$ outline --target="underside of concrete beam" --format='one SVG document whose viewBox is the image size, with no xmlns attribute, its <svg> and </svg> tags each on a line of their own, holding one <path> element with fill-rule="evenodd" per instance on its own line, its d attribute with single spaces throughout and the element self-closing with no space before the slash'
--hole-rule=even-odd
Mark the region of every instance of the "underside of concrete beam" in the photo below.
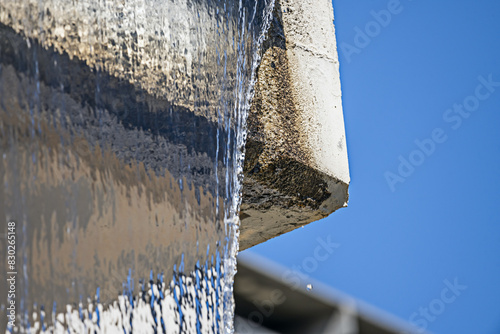
<svg viewBox="0 0 500 334">
<path fill-rule="evenodd" d="M 331 0 L 276 0 L 274 18 L 262 50 L 263 56 L 258 71 L 254 97 L 248 120 L 248 132 L 244 170 L 243 198 L 240 215 L 241 220 L 240 249 L 245 249 L 314 221 L 318 220 L 347 205 L 349 178 L 346 143 L 342 109 L 338 59 L 333 21 L 333 10 Z"/>
</svg>

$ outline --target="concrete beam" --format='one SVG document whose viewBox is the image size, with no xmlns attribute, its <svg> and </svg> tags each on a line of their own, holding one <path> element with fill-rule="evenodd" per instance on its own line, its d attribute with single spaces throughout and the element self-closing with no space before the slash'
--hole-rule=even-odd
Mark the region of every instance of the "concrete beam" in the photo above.
<svg viewBox="0 0 500 334">
<path fill-rule="evenodd" d="M 347 205 L 349 176 L 346 143 L 342 108 L 338 58 L 333 20 L 333 8 L 330 0 L 276 0 L 274 19 L 263 47 L 263 57 L 257 74 L 258 78 L 255 88 L 255 94 L 248 120 L 248 133 L 244 171 L 243 199 L 240 214 L 241 222 L 240 249 L 245 249 L 309 223 L 327 216 L 336 210 Z"/>
</svg>

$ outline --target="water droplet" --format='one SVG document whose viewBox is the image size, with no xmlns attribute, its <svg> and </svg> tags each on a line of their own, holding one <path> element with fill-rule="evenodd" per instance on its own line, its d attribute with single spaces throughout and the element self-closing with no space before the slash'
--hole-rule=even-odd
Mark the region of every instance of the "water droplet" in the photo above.
<svg viewBox="0 0 500 334">
<path fill-rule="evenodd" d="M 311 291 L 313 288 L 312 284 L 307 284 L 307 287 L 306 287 L 308 291 Z"/>
</svg>

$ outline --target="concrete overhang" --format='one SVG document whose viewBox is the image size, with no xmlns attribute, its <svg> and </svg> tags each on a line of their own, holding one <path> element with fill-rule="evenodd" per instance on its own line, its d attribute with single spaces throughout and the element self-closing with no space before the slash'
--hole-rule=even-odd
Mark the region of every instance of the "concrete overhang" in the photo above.
<svg viewBox="0 0 500 334">
<path fill-rule="evenodd" d="M 332 2 L 328 0 L 277 0 L 275 4 L 274 17 L 262 50 L 263 56 L 258 70 L 254 97 L 248 120 L 248 132 L 244 173 L 243 197 L 240 215 L 241 221 L 240 249 L 245 249 L 314 221 L 318 220 L 347 205 L 348 197 L 349 174 L 340 85 L 339 67 L 334 27 Z"/>
</svg>

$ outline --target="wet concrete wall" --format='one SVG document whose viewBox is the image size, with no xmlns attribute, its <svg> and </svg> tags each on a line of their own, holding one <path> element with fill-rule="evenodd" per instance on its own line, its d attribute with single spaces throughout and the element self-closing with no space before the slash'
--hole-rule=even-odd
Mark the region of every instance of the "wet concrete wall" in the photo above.
<svg viewBox="0 0 500 334">
<path fill-rule="evenodd" d="M 200 325 L 204 333 L 217 332 L 232 319 L 232 278 L 236 249 L 236 210 L 239 200 L 244 112 L 249 104 L 249 85 L 256 62 L 257 47 L 270 6 L 267 1 L 246 1 L 229 4 L 224 1 L 31 1 L 0 1 L 0 181 L 1 250 L 7 249 L 8 222 L 14 222 L 17 251 L 15 256 L 17 325 L 16 332 L 31 326 L 56 326 L 80 328 L 84 324 L 94 324 L 86 329 L 93 332 L 107 324 L 107 330 L 126 330 L 120 324 L 144 320 L 143 326 L 161 331 L 166 322 L 169 333 L 196 331 Z M 1 257 L 0 328 L 5 328 L 8 282 L 4 279 L 7 257 Z M 124 294 L 125 307 L 116 305 Z M 99 318 L 99 307 L 109 315 Z"/>
<path fill-rule="evenodd" d="M 183 258 L 186 267 L 193 268 L 197 260 L 206 256 L 207 246 L 216 244 L 224 228 L 221 213 L 217 218 L 214 210 L 217 181 L 213 176 L 215 150 L 218 144 L 212 142 L 218 126 L 185 109 L 154 97 L 129 83 L 104 73 L 97 74 L 80 61 L 44 48 L 32 39 L 29 51 L 24 39 L 5 26 L 0 26 L 0 40 L 2 50 L 0 80 L 2 140 L 2 161 L 0 175 L 6 184 L 0 202 L 0 212 L 9 220 L 25 223 L 26 234 L 18 237 L 26 243 L 21 248 L 30 264 L 29 295 L 37 294 L 41 300 L 49 301 L 60 293 L 69 299 L 56 297 L 58 301 L 78 300 L 80 295 L 93 295 L 96 286 L 102 287 L 103 296 L 117 294 L 113 287 L 120 286 L 132 262 L 137 263 L 136 272 L 148 277 L 150 269 L 157 272 L 163 267 L 171 268 Z M 65 289 L 71 280 L 79 284 L 69 296 Z M 34 68 L 28 55 L 37 53 L 38 69 Z M 95 99 L 96 84 L 100 87 L 99 99 Z M 36 109 L 36 117 L 30 118 L 29 109 Z M 37 102 L 29 96 L 37 90 Z M 225 146 L 225 137 L 221 136 L 219 146 Z M 34 71 L 38 71 L 39 81 L 33 80 Z"/>
</svg>

